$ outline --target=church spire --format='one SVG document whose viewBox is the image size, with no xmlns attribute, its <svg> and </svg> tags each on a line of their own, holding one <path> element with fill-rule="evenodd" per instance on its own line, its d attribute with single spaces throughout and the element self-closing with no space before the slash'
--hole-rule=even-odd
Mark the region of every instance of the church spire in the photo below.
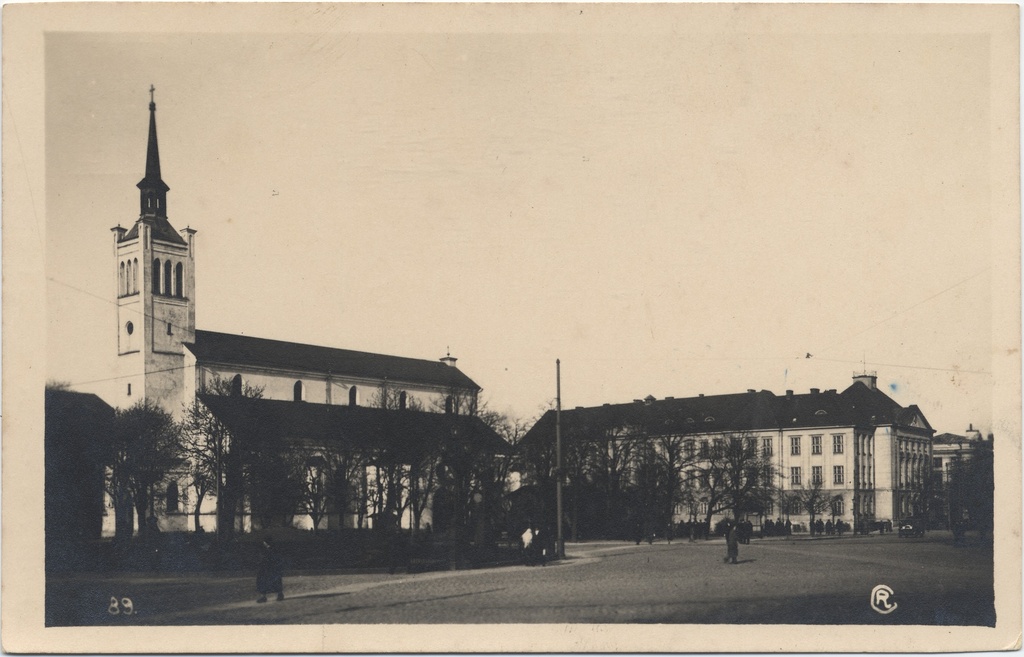
<svg viewBox="0 0 1024 657">
<path fill-rule="evenodd" d="M 147 154 L 145 170 L 145 177 L 136 185 L 140 190 L 141 216 L 166 216 L 166 193 L 170 189 L 162 180 L 161 176 L 155 114 L 156 108 L 154 97 L 155 87 L 151 85 L 150 89 L 151 99 L 149 106 L 150 115 Z"/>
</svg>

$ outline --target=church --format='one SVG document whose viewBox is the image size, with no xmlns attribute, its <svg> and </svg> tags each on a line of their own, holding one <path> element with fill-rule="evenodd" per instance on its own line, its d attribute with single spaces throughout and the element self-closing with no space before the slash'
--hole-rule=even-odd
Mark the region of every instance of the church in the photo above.
<svg viewBox="0 0 1024 657">
<path fill-rule="evenodd" d="M 473 443 L 470 448 L 500 453 L 508 445 L 476 416 L 480 386 L 458 368 L 450 353 L 437 360 L 410 358 L 196 329 L 196 229 L 188 226 L 177 230 L 168 219 L 168 186 L 162 178 L 156 123 L 156 105 L 151 90 L 145 173 L 139 184 L 139 218 L 129 227 L 112 227 L 117 319 L 117 390 L 105 400 L 116 408 L 127 408 L 142 400 L 156 404 L 180 420 L 196 400 L 237 436 L 245 434 L 301 446 L 318 458 L 328 445 L 340 451 L 368 453 L 389 440 L 408 452 L 410 440 L 436 447 L 456 434 Z M 217 529 L 215 491 L 189 496 L 188 468 L 183 468 L 156 491 L 153 511 L 162 530 Z M 343 509 L 328 504 L 322 524 L 299 512 L 286 521 L 299 528 L 373 526 L 374 512 L 355 504 Z M 415 514 L 407 500 L 398 504 L 403 527 L 430 523 L 432 505 L 424 500 Z M 243 508 L 235 522 L 240 530 L 252 529 L 252 516 Z M 109 499 L 103 525 L 106 536 L 113 532 L 114 516 Z M 365 494 L 379 485 L 369 473 L 360 485 Z M 405 480 L 402 489 L 416 488 Z"/>
</svg>

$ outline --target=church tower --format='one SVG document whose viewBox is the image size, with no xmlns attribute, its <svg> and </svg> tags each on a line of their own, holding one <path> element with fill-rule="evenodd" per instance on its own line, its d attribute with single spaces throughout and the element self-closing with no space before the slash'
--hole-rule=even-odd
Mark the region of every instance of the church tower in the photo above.
<svg viewBox="0 0 1024 657">
<path fill-rule="evenodd" d="M 121 389 L 112 397 L 118 407 L 128 407 L 143 398 L 155 402 L 177 416 L 184 402 L 185 361 L 184 344 L 195 340 L 195 272 L 194 242 L 196 231 L 190 228 L 175 230 L 168 220 L 167 195 L 169 188 L 161 178 L 153 93 L 155 89 L 150 87 L 148 143 L 144 178 L 137 184 L 140 192 L 140 216 L 129 229 L 118 226 L 113 228 L 117 313 L 117 383 Z"/>
</svg>

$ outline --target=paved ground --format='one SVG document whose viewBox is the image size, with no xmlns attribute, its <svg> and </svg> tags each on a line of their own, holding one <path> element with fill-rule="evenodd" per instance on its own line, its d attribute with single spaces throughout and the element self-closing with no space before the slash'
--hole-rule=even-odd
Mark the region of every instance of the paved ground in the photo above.
<svg viewBox="0 0 1024 657">
<path fill-rule="evenodd" d="M 47 581 L 47 625 L 180 625 L 274 623 L 528 623 L 549 622 L 596 623 L 688 623 L 913 624 L 989 625 L 994 624 L 992 548 L 976 545 L 954 546 L 948 533 L 933 532 L 923 539 L 899 539 L 891 535 L 811 540 L 760 539 L 740 547 L 740 564 L 723 564 L 723 541 L 641 544 L 614 542 L 567 545 L 567 560 L 542 567 L 514 566 L 484 570 L 410 574 L 286 573 L 286 601 L 256 605 L 252 575 L 93 574 L 50 576 Z M 885 616 L 872 610 L 868 602 L 873 588 L 881 583 L 891 587 L 897 608 Z M 110 614 L 110 597 L 130 598 L 134 614 Z"/>
</svg>

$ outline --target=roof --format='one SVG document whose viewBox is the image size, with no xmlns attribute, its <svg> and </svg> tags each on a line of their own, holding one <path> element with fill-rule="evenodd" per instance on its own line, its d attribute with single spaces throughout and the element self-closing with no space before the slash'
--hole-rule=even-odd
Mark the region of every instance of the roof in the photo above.
<svg viewBox="0 0 1024 657">
<path fill-rule="evenodd" d="M 137 238 L 139 233 L 139 222 L 144 221 L 149 222 L 152 227 L 152 235 L 153 239 L 180 245 L 187 245 L 187 243 L 164 216 L 149 216 L 136 222 L 132 227 L 119 241 L 122 242 Z"/>
<path fill-rule="evenodd" d="M 479 386 L 457 368 L 436 361 L 393 356 L 208 331 L 196 330 L 194 343 L 186 345 L 200 363 L 214 363 L 244 367 L 258 366 L 382 380 L 396 382 L 480 390 Z"/>
<path fill-rule="evenodd" d="M 114 409 L 95 394 L 58 389 L 46 389 L 45 394 L 45 414 L 48 427 L 53 422 L 67 423 L 73 426 L 82 424 L 84 420 L 101 422 L 110 420 L 114 414 Z"/>
<path fill-rule="evenodd" d="M 933 444 L 966 444 L 971 441 L 966 436 L 949 433 L 944 433 L 933 436 L 932 441 Z"/>
<path fill-rule="evenodd" d="M 202 394 L 198 397 L 223 424 L 238 436 L 246 438 L 297 439 L 321 445 L 336 445 L 353 450 L 392 447 L 409 453 L 453 441 L 497 454 L 508 454 L 511 446 L 478 417 L 426 412 L 407 409 L 391 410 L 367 407 L 320 404 L 302 402 Z"/>
<path fill-rule="evenodd" d="M 684 398 L 647 399 L 626 403 L 562 411 L 561 422 L 565 435 L 592 435 L 596 432 L 627 432 L 635 430 L 662 435 L 673 434 L 741 433 L 754 431 L 796 429 L 841 426 L 871 426 L 893 424 L 908 426 L 919 416 L 927 430 L 931 430 L 917 406 L 902 407 L 880 390 L 870 388 L 862 382 L 856 382 L 841 393 L 834 390 L 779 396 L 767 390 L 742 393 Z M 555 411 L 547 411 L 523 438 L 528 442 L 554 433 Z"/>
</svg>

